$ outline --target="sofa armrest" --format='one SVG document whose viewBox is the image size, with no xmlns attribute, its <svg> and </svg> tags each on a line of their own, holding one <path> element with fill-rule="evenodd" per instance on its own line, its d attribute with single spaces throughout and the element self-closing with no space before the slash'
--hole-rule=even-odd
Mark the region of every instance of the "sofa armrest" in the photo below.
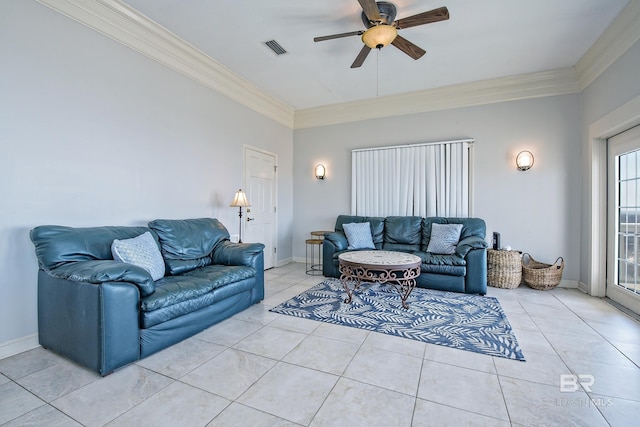
<svg viewBox="0 0 640 427">
<path fill-rule="evenodd" d="M 120 367 L 140 359 L 140 334 L 139 319 L 140 293 L 138 287 L 131 283 L 119 282 L 89 283 L 58 278 L 40 269 L 38 276 L 38 337 L 41 345 L 99 373 L 105 375 Z"/>
<path fill-rule="evenodd" d="M 324 245 L 329 244 L 334 246 L 334 252 L 346 250 L 348 246 L 348 242 L 346 237 L 344 233 L 335 231 L 337 232 L 326 233 L 324 239 Z"/>
<path fill-rule="evenodd" d="M 488 247 L 487 242 L 482 238 L 478 236 L 470 236 L 465 238 L 461 239 L 456 247 L 455 253 L 464 259 L 472 249 L 483 249 Z"/>
<path fill-rule="evenodd" d="M 487 252 L 486 248 L 481 248 L 477 249 L 471 249 L 468 253 L 466 257 L 467 270 L 465 278 L 465 292 L 468 293 L 484 295 L 487 293 Z"/>
<path fill-rule="evenodd" d="M 147 296 L 151 294 L 155 291 L 155 284 L 149 272 L 141 267 L 126 263 L 110 260 L 96 260 L 94 261 L 80 261 L 67 263 L 47 271 L 48 274 L 57 278 L 78 282 L 85 282 L 94 284 L 98 284 L 110 282 L 128 282 L 132 283 L 138 287 L 142 296 Z"/>
<path fill-rule="evenodd" d="M 257 269 L 257 258 L 263 257 L 264 244 L 258 243 L 233 243 L 227 240 L 226 240 L 215 246 L 211 256 L 213 264 L 230 265 L 241 265 L 253 267 Z"/>
<path fill-rule="evenodd" d="M 246 266 L 254 268 L 256 272 L 254 286 L 251 293 L 251 303 L 256 303 L 264 299 L 264 245 L 260 243 L 233 243 L 227 240 L 225 240 L 216 245 L 211 255 L 213 264 L 227 265 L 231 266 L 240 265 Z"/>
<path fill-rule="evenodd" d="M 340 275 L 337 267 L 334 263 L 334 255 L 338 252 L 346 250 L 348 246 L 348 243 L 345 234 L 342 232 L 337 231 L 335 232 L 325 233 L 322 249 L 322 253 L 323 263 L 322 262 L 323 274 L 326 277 L 339 277 Z"/>
</svg>

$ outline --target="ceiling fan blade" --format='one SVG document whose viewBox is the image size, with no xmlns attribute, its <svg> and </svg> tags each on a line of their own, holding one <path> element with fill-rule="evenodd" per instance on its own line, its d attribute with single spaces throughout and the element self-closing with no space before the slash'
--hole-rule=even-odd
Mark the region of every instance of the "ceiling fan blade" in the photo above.
<svg viewBox="0 0 640 427">
<path fill-rule="evenodd" d="M 355 60 L 351 66 L 351 68 L 357 68 L 361 66 L 364 62 L 371 50 L 368 46 L 364 45 Z"/>
<path fill-rule="evenodd" d="M 378 7 L 375 0 L 358 0 L 365 14 L 370 21 L 380 21 L 381 18 Z"/>
<path fill-rule="evenodd" d="M 415 60 L 416 60 L 423 56 L 426 52 L 426 51 L 404 38 L 398 35 L 394 40 L 392 44 L 400 50 Z"/>
<path fill-rule="evenodd" d="M 396 28 L 400 29 L 412 27 L 420 25 L 432 23 L 450 19 L 449 18 L 449 13 L 447 7 L 441 7 L 436 9 L 401 19 L 395 21 Z"/>
<path fill-rule="evenodd" d="M 345 33 L 335 34 L 326 36 L 316 37 L 314 38 L 314 42 L 324 41 L 327 40 L 340 38 L 357 35 L 361 35 L 365 32 L 362 30 L 357 30 L 359 31 L 354 31 Z"/>
</svg>

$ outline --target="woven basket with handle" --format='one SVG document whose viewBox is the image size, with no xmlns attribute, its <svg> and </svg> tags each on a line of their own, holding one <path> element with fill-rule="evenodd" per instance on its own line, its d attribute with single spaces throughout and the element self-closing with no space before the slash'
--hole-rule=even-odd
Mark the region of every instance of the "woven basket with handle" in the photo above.
<svg viewBox="0 0 640 427">
<path fill-rule="evenodd" d="M 522 274 L 521 254 L 519 251 L 497 250 L 488 249 L 487 254 L 487 284 L 492 287 L 511 289 L 516 288 L 521 284 Z"/>
<path fill-rule="evenodd" d="M 556 287 L 561 281 L 564 265 L 564 261 L 562 257 L 560 257 L 552 264 L 548 264 L 537 261 L 529 254 L 525 253 L 522 258 L 522 272 L 525 283 L 530 287 L 537 290 L 548 290 Z"/>
</svg>

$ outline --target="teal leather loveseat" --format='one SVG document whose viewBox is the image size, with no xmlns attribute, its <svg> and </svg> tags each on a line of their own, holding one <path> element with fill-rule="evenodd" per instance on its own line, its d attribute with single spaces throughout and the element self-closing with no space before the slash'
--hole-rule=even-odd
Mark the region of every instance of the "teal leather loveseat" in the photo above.
<svg viewBox="0 0 640 427">
<path fill-rule="evenodd" d="M 349 244 L 344 228 L 345 224 L 369 222 L 372 240 L 375 249 L 405 252 L 419 256 L 421 260 L 421 273 L 417 280 L 418 287 L 457 292 L 485 295 L 487 291 L 487 272 L 486 249 L 488 245 L 485 240 L 486 228 L 484 220 L 477 218 L 461 218 L 402 216 L 376 217 L 341 215 L 336 218 L 335 232 L 325 233 L 323 245 L 323 275 L 329 277 L 340 277 L 338 256 L 344 252 L 357 249 L 349 249 Z M 428 252 L 433 224 L 462 224 L 459 238 L 453 254 L 438 254 Z"/>
<path fill-rule="evenodd" d="M 264 299 L 264 274 L 263 245 L 230 243 L 228 230 L 217 219 L 201 218 L 184 220 L 154 220 L 145 227 L 122 227 L 114 226 L 79 228 L 51 225 L 35 227 L 30 234 L 39 263 L 38 282 L 38 332 L 40 345 L 103 375 L 178 342 Z M 151 250 L 156 252 L 165 273 L 155 281 L 149 270 L 138 265 L 114 260 L 112 245 L 144 236 L 151 242 Z"/>
</svg>

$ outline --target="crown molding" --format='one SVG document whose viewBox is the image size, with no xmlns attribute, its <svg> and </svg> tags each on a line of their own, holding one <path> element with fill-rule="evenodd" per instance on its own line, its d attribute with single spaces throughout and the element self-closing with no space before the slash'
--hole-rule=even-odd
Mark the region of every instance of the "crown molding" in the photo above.
<svg viewBox="0 0 640 427">
<path fill-rule="evenodd" d="M 414 92 L 300 110 L 295 111 L 295 129 L 327 125 L 442 110 L 524 99 L 534 98 L 579 92 L 577 74 L 573 67 L 562 69 L 472 82 Z"/>
<path fill-rule="evenodd" d="M 290 107 L 262 91 L 174 34 L 118 0 L 36 0 L 40 3 L 119 42 L 233 100 L 289 128 L 293 128 L 294 110 Z"/>
<path fill-rule="evenodd" d="M 579 92 L 589 85 L 630 47 L 640 39 L 640 0 L 631 0 L 628 5 L 574 67 L 460 84 L 421 91 L 299 110 L 294 109 L 269 95 L 150 19 L 118 0 L 35 0 L 40 3 L 93 29 L 194 80 L 240 104 L 289 128 L 296 129 L 471 106 Z"/>
<path fill-rule="evenodd" d="M 632 46 L 640 39 L 640 0 L 631 0 L 627 6 L 610 25 L 594 44 L 583 56 L 575 66 L 578 75 L 580 91 L 585 89 L 590 84 Z"/>
</svg>

